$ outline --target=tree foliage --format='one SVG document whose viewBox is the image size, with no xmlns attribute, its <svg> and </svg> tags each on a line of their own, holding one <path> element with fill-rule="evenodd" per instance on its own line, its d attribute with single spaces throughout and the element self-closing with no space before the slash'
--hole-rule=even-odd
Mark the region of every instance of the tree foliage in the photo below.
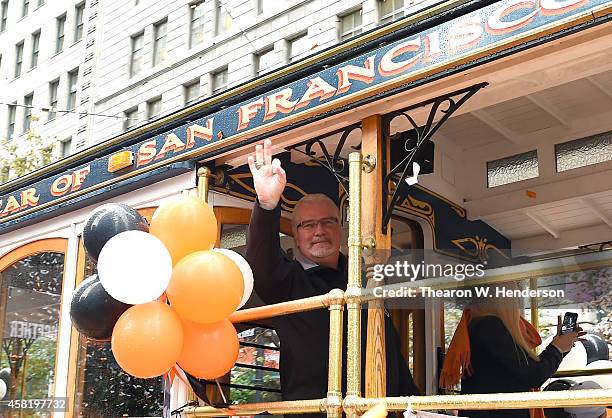
<svg viewBox="0 0 612 418">
<path fill-rule="evenodd" d="M 0 138 L 0 184 L 31 172 L 43 167 L 60 158 L 59 142 L 45 138 L 33 130 L 28 130 L 24 135 L 18 138 L 14 137 L 13 139 Z M 36 120 L 34 116 L 32 120 Z"/>
</svg>

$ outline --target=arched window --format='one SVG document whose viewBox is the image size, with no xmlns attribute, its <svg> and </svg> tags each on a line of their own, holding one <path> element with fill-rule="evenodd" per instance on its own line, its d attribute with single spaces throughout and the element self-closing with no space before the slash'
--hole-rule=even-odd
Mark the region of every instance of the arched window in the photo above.
<svg viewBox="0 0 612 418">
<path fill-rule="evenodd" d="M 2 344 L 0 352 L 0 374 L 7 384 L 8 390 L 3 400 L 46 398 L 53 396 L 57 373 L 57 363 L 58 331 L 60 327 L 60 319 L 62 288 L 64 273 L 64 258 L 68 240 L 58 238 L 40 240 L 15 249 L 0 258 L 0 332 L 2 336 Z"/>
</svg>

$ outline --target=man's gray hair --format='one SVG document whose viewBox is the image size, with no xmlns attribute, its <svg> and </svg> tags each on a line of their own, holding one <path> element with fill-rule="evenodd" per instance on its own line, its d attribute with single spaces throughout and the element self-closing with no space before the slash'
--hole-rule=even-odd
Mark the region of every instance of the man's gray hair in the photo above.
<svg viewBox="0 0 612 418">
<path fill-rule="evenodd" d="M 292 229 L 294 230 L 294 234 L 297 226 L 298 220 L 296 219 L 296 215 L 300 209 L 303 204 L 309 204 L 325 202 L 330 204 L 335 210 L 335 214 L 340 222 L 340 212 L 335 202 L 330 198 L 326 195 L 321 193 L 314 193 L 306 195 L 299 200 L 296 204 L 294 208 L 292 220 Z"/>
</svg>

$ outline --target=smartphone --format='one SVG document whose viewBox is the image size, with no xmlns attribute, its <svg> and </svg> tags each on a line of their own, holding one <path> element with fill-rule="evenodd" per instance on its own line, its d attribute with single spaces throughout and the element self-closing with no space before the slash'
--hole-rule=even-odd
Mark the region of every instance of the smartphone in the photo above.
<svg viewBox="0 0 612 418">
<path fill-rule="evenodd" d="M 563 321 L 561 327 L 561 335 L 571 332 L 575 331 L 577 326 L 578 313 L 566 312 L 564 316 Z"/>
</svg>

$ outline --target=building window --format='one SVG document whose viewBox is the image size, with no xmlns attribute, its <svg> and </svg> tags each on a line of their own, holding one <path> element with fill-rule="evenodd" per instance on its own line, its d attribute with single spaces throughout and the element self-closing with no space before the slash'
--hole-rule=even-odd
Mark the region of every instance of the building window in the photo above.
<svg viewBox="0 0 612 418">
<path fill-rule="evenodd" d="M 212 93 L 215 94 L 228 88 L 228 72 L 227 68 L 225 68 L 212 73 Z"/>
<path fill-rule="evenodd" d="M 204 41 L 204 11 L 205 3 L 202 1 L 190 5 L 191 12 L 190 29 L 190 48 L 201 43 Z"/>
<path fill-rule="evenodd" d="M 200 96 L 200 81 L 199 79 L 191 83 L 184 85 L 184 89 L 185 105 L 191 104 L 197 100 Z"/>
<path fill-rule="evenodd" d="M 79 41 L 83 36 L 83 17 L 85 6 L 84 2 L 75 7 L 75 21 L 74 42 Z"/>
<path fill-rule="evenodd" d="M 61 158 L 64 158 L 70 155 L 71 151 L 72 138 L 68 138 L 66 139 L 61 141 L 60 144 L 60 148 Z"/>
<path fill-rule="evenodd" d="M 16 103 L 15 103 L 8 106 L 8 115 L 7 134 L 7 138 L 10 139 L 14 136 L 15 129 L 16 113 Z"/>
<path fill-rule="evenodd" d="M 164 61 L 166 57 L 166 44 L 167 24 L 167 20 L 164 20 L 154 25 L 154 35 L 153 58 L 153 67 L 160 63 Z"/>
<path fill-rule="evenodd" d="M 271 11 L 273 6 L 272 4 L 272 0 L 256 0 L 257 12 L 258 16 L 260 14 L 266 13 Z"/>
<path fill-rule="evenodd" d="M 154 119 L 160 116 L 161 114 L 162 101 L 161 97 L 154 99 L 147 102 L 147 119 L 150 120 Z"/>
<path fill-rule="evenodd" d="M 612 131 L 555 145 L 556 165 L 557 172 L 561 172 L 604 162 L 608 161 L 612 161 Z"/>
<path fill-rule="evenodd" d="M 37 7 L 39 7 L 43 5 L 44 4 L 44 0 L 38 0 L 37 3 Z"/>
<path fill-rule="evenodd" d="M 217 0 L 216 5 L 216 29 L 215 33 L 218 35 L 225 33 L 231 30 L 232 26 L 232 18 L 226 5 L 221 0 Z"/>
<path fill-rule="evenodd" d="M 23 131 L 24 133 L 29 131 L 31 127 L 32 114 L 33 94 L 32 92 L 24 97 L 24 110 Z"/>
<path fill-rule="evenodd" d="M 512 183 L 538 177 L 539 175 L 537 150 L 527 152 L 492 161 L 487 162 L 487 171 L 488 187 L 490 188 Z"/>
<path fill-rule="evenodd" d="M 309 46 L 308 37 L 307 33 L 303 33 L 293 38 L 288 41 L 288 61 L 292 62 L 300 58 L 304 54 L 310 50 Z"/>
<path fill-rule="evenodd" d="M 48 119 L 49 121 L 55 119 L 56 115 L 56 111 L 58 103 L 58 97 L 59 79 L 49 82 L 49 104 Z"/>
<path fill-rule="evenodd" d="M 138 124 L 138 108 L 135 107 L 124 112 L 124 130 L 128 130 L 132 128 Z"/>
<path fill-rule="evenodd" d="M 270 48 L 255 54 L 255 74 L 260 75 L 270 70 L 274 66 L 275 62 L 275 58 L 274 49 Z"/>
<path fill-rule="evenodd" d="M 141 72 L 142 68 L 143 60 L 143 53 L 144 33 L 140 33 L 131 37 L 131 48 L 130 71 L 130 76 L 134 76 Z"/>
<path fill-rule="evenodd" d="M 0 32 L 2 32 L 6 29 L 7 23 L 8 2 L 8 0 L 7 0 L 0 2 Z"/>
<path fill-rule="evenodd" d="M 62 51 L 63 49 L 64 43 L 65 31 L 66 15 L 62 15 L 56 19 L 56 34 L 57 32 L 56 40 L 56 47 L 55 52 L 58 53 Z"/>
<path fill-rule="evenodd" d="M 29 0 L 23 0 L 22 9 L 22 17 L 23 17 L 27 16 L 29 9 Z"/>
<path fill-rule="evenodd" d="M 23 58 L 24 40 L 16 45 L 16 51 L 15 72 L 15 78 L 20 76 L 22 68 Z"/>
<path fill-rule="evenodd" d="M 404 13 L 403 11 L 404 5 L 404 0 L 379 0 L 380 14 L 380 24 L 384 24 L 389 23 L 403 17 Z"/>
<path fill-rule="evenodd" d="M 67 110 L 74 110 L 76 103 L 77 84 L 78 76 L 78 68 L 68 73 L 68 89 L 67 106 Z"/>
<path fill-rule="evenodd" d="M 37 66 L 38 60 L 39 50 L 40 34 L 40 30 L 32 35 L 31 43 L 32 43 L 31 63 L 31 67 L 29 68 L 34 68 Z"/>
<path fill-rule="evenodd" d="M 362 9 L 358 9 L 358 10 L 342 16 L 340 16 L 340 40 L 344 40 L 352 37 L 362 32 Z"/>
</svg>

